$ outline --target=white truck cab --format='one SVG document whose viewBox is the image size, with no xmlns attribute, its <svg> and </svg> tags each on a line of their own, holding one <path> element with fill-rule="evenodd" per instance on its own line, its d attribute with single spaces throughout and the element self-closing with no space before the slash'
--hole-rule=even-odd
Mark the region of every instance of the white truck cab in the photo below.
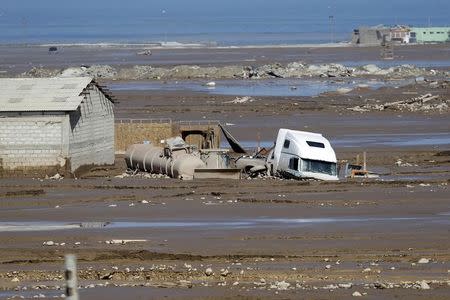
<svg viewBox="0 0 450 300">
<path fill-rule="evenodd" d="M 322 180 L 338 180 L 337 171 L 337 161 L 335 153 L 329 141 L 320 134 L 316 133 L 286 129 L 280 129 L 277 138 L 274 149 L 269 154 L 267 161 L 269 170 L 272 175 L 278 173 L 285 177 L 298 178 L 310 178 Z"/>
</svg>

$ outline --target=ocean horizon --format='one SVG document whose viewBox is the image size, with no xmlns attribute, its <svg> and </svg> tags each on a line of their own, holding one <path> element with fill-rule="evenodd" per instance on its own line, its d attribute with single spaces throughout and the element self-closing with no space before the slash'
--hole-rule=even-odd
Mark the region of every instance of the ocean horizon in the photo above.
<svg viewBox="0 0 450 300">
<path fill-rule="evenodd" d="M 222 46 L 316 44 L 350 41 L 353 29 L 361 26 L 392 25 L 401 24 L 413 26 L 448 26 L 450 22 L 450 4 L 440 0 L 428 2 L 440 2 L 442 6 L 429 4 L 428 10 L 401 10 L 389 9 L 389 4 L 359 4 L 360 9 L 351 14 L 347 11 L 350 6 L 358 5 L 359 1 L 351 0 L 336 1 L 330 0 L 305 6 L 306 1 L 281 0 L 276 4 L 268 4 L 258 0 L 250 0 L 243 4 L 233 0 L 229 1 L 233 6 L 223 4 L 210 6 L 206 0 L 193 0 L 194 8 L 175 0 L 167 1 L 144 1 L 132 0 L 125 6 L 118 5 L 119 1 L 111 1 L 107 4 L 91 3 L 83 8 L 85 0 L 81 0 L 76 3 L 64 4 L 52 0 L 32 1 L 18 0 L 12 1 L 6 0 L 6 5 L 0 6 L 0 44 L 86 43 L 90 44 L 105 43 L 198 43 Z M 396 6 L 411 7 L 415 4 L 422 6 L 418 1 L 402 1 L 393 1 Z"/>
</svg>

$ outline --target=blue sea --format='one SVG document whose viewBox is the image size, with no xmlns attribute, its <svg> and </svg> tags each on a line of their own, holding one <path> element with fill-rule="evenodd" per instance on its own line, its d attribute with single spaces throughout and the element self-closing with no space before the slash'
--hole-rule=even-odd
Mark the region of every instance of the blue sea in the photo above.
<svg viewBox="0 0 450 300">
<path fill-rule="evenodd" d="M 366 25 L 371 26 L 382 24 L 389 25 L 402 24 L 420 26 L 450 26 L 450 0 L 430 0 L 426 1 L 410 0 L 375 1 L 363 0 L 282 0 L 275 1 L 259 0 L 162 0 L 158 1 L 140 0 L 121 1 L 117 0 L 76 1 L 52 0 L 0 0 L 0 44 L 85 43 L 160 43 L 169 42 L 192 43 L 208 43 L 221 46 L 299 44 L 341 42 L 350 40 L 352 30 L 357 27 Z"/>
</svg>

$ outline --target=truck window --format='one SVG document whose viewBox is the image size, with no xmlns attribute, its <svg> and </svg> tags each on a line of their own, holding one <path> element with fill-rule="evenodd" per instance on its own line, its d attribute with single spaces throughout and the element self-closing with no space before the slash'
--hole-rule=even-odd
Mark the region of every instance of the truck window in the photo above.
<svg viewBox="0 0 450 300">
<path fill-rule="evenodd" d="M 298 171 L 299 160 L 300 159 L 296 157 L 292 157 L 291 159 L 290 157 L 289 164 L 289 169 L 293 170 Z"/>
<path fill-rule="evenodd" d="M 325 145 L 324 144 L 319 142 L 307 141 L 307 144 L 312 147 L 323 148 L 325 148 Z"/>
<path fill-rule="evenodd" d="M 331 175 L 336 175 L 337 173 L 337 167 L 336 163 L 322 161 L 306 159 L 302 159 L 302 171 L 307 172 L 319 173 Z"/>
<path fill-rule="evenodd" d="M 285 148 L 289 148 L 290 144 L 290 141 L 286 139 L 284 142 L 283 148 L 284 147 Z"/>
</svg>

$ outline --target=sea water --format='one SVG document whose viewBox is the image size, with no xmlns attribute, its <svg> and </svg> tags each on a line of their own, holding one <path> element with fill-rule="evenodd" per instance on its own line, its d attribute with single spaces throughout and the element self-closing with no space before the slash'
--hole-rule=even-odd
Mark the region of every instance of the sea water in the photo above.
<svg viewBox="0 0 450 300">
<path fill-rule="evenodd" d="M 336 0 L 281 0 L 277 1 L 255 0 L 189 0 L 130 0 L 126 1 L 112 0 L 80 0 L 76 1 L 44 0 L 35 1 L 27 0 L 1 0 L 0 5 L 0 44 L 26 43 L 31 44 L 54 43 L 206 43 L 223 46 L 258 45 L 283 45 L 338 42 L 350 40 L 352 30 L 360 26 L 384 24 L 388 25 L 401 24 L 420 26 L 449 26 L 450 1 L 431 0 L 427 1 L 411 0 L 382 1 Z"/>
</svg>

